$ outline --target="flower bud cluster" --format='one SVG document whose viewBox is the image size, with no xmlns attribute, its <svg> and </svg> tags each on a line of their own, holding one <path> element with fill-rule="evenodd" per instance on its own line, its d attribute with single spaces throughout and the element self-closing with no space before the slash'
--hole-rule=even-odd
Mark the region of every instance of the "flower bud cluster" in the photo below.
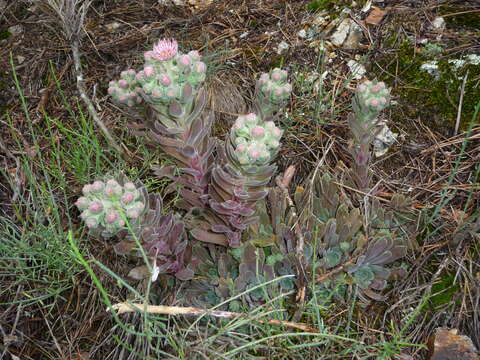
<svg viewBox="0 0 480 360">
<path fill-rule="evenodd" d="M 105 182 L 98 181 L 85 185 L 82 190 L 83 196 L 78 199 L 75 204 L 81 212 L 80 216 L 88 228 L 93 229 L 99 228 L 109 235 L 114 235 L 124 228 L 126 220 L 132 223 L 136 222 L 144 212 L 146 205 L 141 193 L 132 182 L 127 182 L 122 186 L 115 179 L 111 179 Z"/>
<path fill-rule="evenodd" d="M 232 127 L 231 139 L 235 147 L 235 154 L 241 165 L 263 165 L 269 162 L 275 155 L 280 145 L 280 140 L 283 132 L 280 128 L 276 127 L 273 121 L 263 122 L 260 117 L 253 113 L 247 115 L 239 116 Z"/>
<path fill-rule="evenodd" d="M 154 104 L 163 104 L 168 105 L 174 100 L 183 104 L 191 102 L 195 95 L 197 90 L 204 80 L 206 75 L 206 67 L 205 63 L 201 61 L 201 56 L 198 51 L 191 51 L 186 54 L 178 53 L 178 45 L 176 41 L 172 39 L 163 39 L 153 46 L 153 50 L 144 53 L 145 63 L 143 69 L 134 75 L 129 83 L 126 78 L 110 84 L 109 92 L 117 102 L 123 103 L 128 105 L 137 103 L 137 96 L 133 99 L 126 97 L 124 93 L 118 90 L 125 81 L 128 86 L 128 94 L 141 96 L 148 102 Z M 130 74 L 130 70 L 126 71 Z"/>
<path fill-rule="evenodd" d="M 292 88 L 291 84 L 287 82 L 287 71 L 278 68 L 274 68 L 270 73 L 262 73 L 258 81 L 259 88 L 264 98 L 269 102 L 274 104 L 278 104 L 282 102 L 287 99 L 290 95 Z"/>
<path fill-rule="evenodd" d="M 355 108 L 358 108 L 363 114 L 370 115 L 370 117 L 376 117 L 386 106 L 387 108 L 390 98 L 390 90 L 386 86 L 384 82 L 380 82 L 368 80 L 358 85 L 356 92 L 355 103 Z"/>
<path fill-rule="evenodd" d="M 122 72 L 120 80 L 116 81 L 110 81 L 109 85 L 108 92 L 116 102 L 122 104 L 126 105 L 130 107 L 140 104 L 142 101 L 140 84 L 136 80 L 136 72 L 132 69 L 130 69 Z"/>
</svg>

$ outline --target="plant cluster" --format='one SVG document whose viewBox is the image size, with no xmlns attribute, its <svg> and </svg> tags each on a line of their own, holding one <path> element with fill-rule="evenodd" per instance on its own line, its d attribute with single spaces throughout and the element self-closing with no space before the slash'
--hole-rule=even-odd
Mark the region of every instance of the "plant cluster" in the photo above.
<svg viewBox="0 0 480 360">
<path fill-rule="evenodd" d="M 288 185 L 269 187 L 277 171 L 274 161 L 280 147 L 283 131 L 276 123 L 292 90 L 286 70 L 276 69 L 261 75 L 257 81 L 253 111 L 238 116 L 226 139 L 222 141 L 211 136 L 213 113 L 205 107 L 206 98 L 203 84 L 207 68 L 198 50 L 182 54 L 175 40 L 162 40 L 144 54 L 145 64 L 140 72 L 130 69 L 122 72 L 119 80 L 110 82 L 108 92 L 114 101 L 142 115 L 141 120 L 129 124 L 135 133 L 153 143 L 172 159 L 175 165 L 154 167 L 155 175 L 173 180 L 168 190 L 177 190 L 181 199 L 177 204 L 184 214 L 163 213 L 159 195 L 148 195 L 143 186 L 124 179 L 109 179 L 85 186 L 76 204 L 87 227 L 96 234 L 106 237 L 117 236 L 121 241 L 114 246 L 118 254 L 136 253 L 148 261 L 141 271 L 131 272 L 138 278 L 143 274 L 155 280 L 159 274 L 171 274 L 184 281 L 182 295 L 187 304 L 214 304 L 245 291 L 245 296 L 229 305 L 232 310 L 238 309 L 241 302 L 248 306 L 262 303 L 276 294 L 293 290 L 296 284 L 294 276 L 273 280 L 283 275 L 298 275 L 299 269 L 306 269 L 320 281 L 327 292 L 335 287 L 355 288 L 362 299 L 382 299 L 380 292 L 385 288 L 389 279 L 400 271 L 389 266 L 405 255 L 405 237 L 399 212 L 407 209 L 408 202 L 402 196 L 394 196 L 388 209 L 377 201 L 367 201 L 345 193 L 336 183 L 340 180 L 325 171 L 320 177 L 316 172 L 306 181 L 306 186 L 297 188 L 293 202 L 288 203 Z M 354 165 L 349 175 L 352 184 L 362 191 L 369 191 L 371 144 L 374 138 L 378 114 L 389 104 L 390 92 L 382 82 L 367 81 L 358 85 L 353 102 L 353 113 L 349 120 L 353 138 L 351 149 Z M 270 282 L 267 287 L 257 287 L 264 282 Z M 301 243 L 297 233 L 305 235 Z"/>
</svg>

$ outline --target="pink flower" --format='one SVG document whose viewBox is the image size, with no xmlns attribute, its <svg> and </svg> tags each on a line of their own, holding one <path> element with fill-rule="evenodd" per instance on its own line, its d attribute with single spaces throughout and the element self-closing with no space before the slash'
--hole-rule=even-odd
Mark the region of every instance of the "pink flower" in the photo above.
<svg viewBox="0 0 480 360">
<path fill-rule="evenodd" d="M 201 62 L 197 62 L 195 65 L 195 71 L 198 73 L 204 73 L 206 71 L 206 67 L 205 63 Z"/>
<path fill-rule="evenodd" d="M 242 144 L 241 144 L 237 146 L 237 151 L 242 152 L 244 152 L 246 150 L 246 146 Z"/>
<path fill-rule="evenodd" d="M 381 90 L 381 86 L 378 84 L 373 86 L 372 85 L 371 91 L 375 93 L 379 92 Z"/>
<path fill-rule="evenodd" d="M 256 122 L 257 118 L 256 119 L 256 114 L 254 113 L 250 113 L 245 116 L 246 122 L 251 123 L 252 123 Z"/>
<path fill-rule="evenodd" d="M 260 156 L 260 152 L 255 150 L 251 150 L 249 154 L 252 159 L 258 159 Z"/>
<path fill-rule="evenodd" d="M 161 61 L 165 61 L 171 59 L 177 54 L 178 50 L 178 43 L 173 39 L 162 39 L 158 43 L 154 45 L 152 53 L 150 55 L 153 59 Z"/>
<path fill-rule="evenodd" d="M 127 193 L 122 196 L 122 202 L 126 204 L 127 204 L 131 203 L 134 199 L 134 194 L 132 193 Z"/>
<path fill-rule="evenodd" d="M 380 106 L 378 105 L 380 104 L 378 99 L 372 99 L 370 102 L 371 106 L 376 107 Z"/>
<path fill-rule="evenodd" d="M 160 81 L 163 86 L 169 86 L 171 84 L 171 80 L 170 77 L 166 74 L 161 74 L 160 77 Z"/>
<path fill-rule="evenodd" d="M 254 126 L 251 130 L 251 135 L 256 138 L 260 138 L 264 136 L 265 135 L 265 131 L 263 127 L 259 126 Z"/>
<path fill-rule="evenodd" d="M 153 76 L 155 71 L 153 67 L 152 66 L 148 66 L 143 69 L 145 70 L 143 70 L 146 77 L 150 77 Z"/>
<path fill-rule="evenodd" d="M 189 56 L 187 55 L 182 55 L 179 60 L 180 65 L 187 67 L 188 66 L 191 64 L 191 60 Z"/>
<path fill-rule="evenodd" d="M 92 189 L 95 191 L 101 191 L 103 189 L 104 185 L 102 181 L 95 181 L 92 185 Z"/>
<path fill-rule="evenodd" d="M 105 219 L 106 222 L 109 223 L 114 223 L 119 217 L 119 216 L 116 212 L 112 211 L 113 212 L 108 213 Z"/>
<path fill-rule="evenodd" d="M 118 82 L 119 86 L 125 89 L 129 88 L 128 87 L 128 82 L 126 80 L 120 79 Z"/>
<path fill-rule="evenodd" d="M 92 228 L 96 226 L 97 224 L 97 220 L 94 218 L 88 218 L 85 222 L 85 223 L 88 228 Z"/>
<path fill-rule="evenodd" d="M 96 214 L 102 211 L 103 210 L 103 206 L 101 202 L 95 201 L 90 205 L 89 209 L 91 213 Z"/>
</svg>

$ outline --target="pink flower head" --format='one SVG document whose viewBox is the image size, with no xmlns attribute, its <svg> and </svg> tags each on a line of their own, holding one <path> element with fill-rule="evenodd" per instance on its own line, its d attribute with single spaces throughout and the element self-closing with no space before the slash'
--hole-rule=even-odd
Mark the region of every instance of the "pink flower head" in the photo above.
<svg viewBox="0 0 480 360">
<path fill-rule="evenodd" d="M 104 185 L 105 184 L 101 181 L 98 181 L 98 180 L 91 184 L 91 186 L 92 190 L 97 191 L 101 191 L 103 189 Z"/>
<path fill-rule="evenodd" d="M 135 77 L 136 77 L 137 82 L 138 81 L 142 81 L 144 78 L 144 72 L 143 70 L 139 72 L 138 72 Z"/>
<path fill-rule="evenodd" d="M 113 179 L 109 179 L 106 183 L 108 185 L 113 186 L 117 186 L 119 185 L 117 181 Z"/>
<path fill-rule="evenodd" d="M 134 199 L 134 194 L 132 193 L 127 193 L 122 196 L 122 202 L 126 204 L 127 204 L 131 203 Z"/>
<path fill-rule="evenodd" d="M 254 159 L 258 159 L 260 156 L 260 152 L 255 149 L 251 149 L 253 150 L 250 150 L 249 154 L 250 158 Z"/>
<path fill-rule="evenodd" d="M 144 59 L 146 60 L 150 60 L 154 58 L 154 52 L 152 51 L 148 51 L 144 53 Z"/>
<path fill-rule="evenodd" d="M 378 84 L 373 86 L 372 85 L 371 91 L 375 93 L 377 93 L 382 89 L 380 85 Z"/>
<path fill-rule="evenodd" d="M 107 186 L 104 191 L 107 196 L 113 196 L 115 193 L 115 191 L 113 187 L 111 186 Z"/>
<path fill-rule="evenodd" d="M 366 85 L 364 84 L 360 84 L 358 87 L 359 92 L 365 92 L 367 89 Z"/>
<path fill-rule="evenodd" d="M 118 213 L 117 213 L 113 211 L 111 212 L 110 212 L 106 215 L 105 220 L 108 223 L 114 223 L 119 217 Z"/>
<path fill-rule="evenodd" d="M 275 125 L 273 121 L 267 121 L 265 124 L 265 128 L 269 129 L 270 130 L 275 129 L 276 126 Z"/>
<path fill-rule="evenodd" d="M 273 132 L 274 136 L 279 137 L 281 137 L 283 132 L 283 131 L 276 127 L 273 130 Z"/>
<path fill-rule="evenodd" d="M 188 55 L 194 60 L 200 60 L 201 58 L 201 57 L 200 53 L 196 50 L 193 50 L 188 53 Z"/>
<path fill-rule="evenodd" d="M 292 85 L 289 83 L 285 83 L 287 84 L 283 85 L 283 89 L 284 93 L 288 94 L 289 93 L 292 91 Z"/>
<path fill-rule="evenodd" d="M 121 78 L 118 82 L 119 86 L 124 89 L 127 89 L 129 84 L 128 83 L 126 80 L 122 79 Z"/>
<path fill-rule="evenodd" d="M 245 152 L 246 150 L 246 146 L 243 144 L 241 144 L 237 146 L 237 151 L 240 152 Z"/>
<path fill-rule="evenodd" d="M 265 131 L 263 127 L 259 126 L 254 126 L 251 130 L 251 135 L 255 138 L 261 138 L 265 135 Z"/>
<path fill-rule="evenodd" d="M 282 80 L 283 76 L 282 71 L 279 69 L 274 69 L 271 76 L 272 80 L 277 81 L 278 81 Z"/>
<path fill-rule="evenodd" d="M 150 77 L 154 75 L 155 71 L 153 67 L 151 66 L 146 66 L 143 71 L 144 71 L 144 75 L 147 77 Z"/>
<path fill-rule="evenodd" d="M 189 66 L 191 64 L 191 60 L 189 56 L 187 55 L 182 55 L 179 60 L 180 65 L 181 65 L 185 67 Z"/>
<path fill-rule="evenodd" d="M 259 79 L 259 83 L 263 85 L 264 84 L 266 84 L 270 79 L 269 74 L 265 73 L 262 73 Z"/>
<path fill-rule="evenodd" d="M 236 120 L 234 124 L 234 128 L 238 130 L 242 129 L 244 125 L 244 118 L 243 116 L 239 116 Z"/>
<path fill-rule="evenodd" d="M 84 195 L 88 195 L 92 190 L 92 188 L 91 184 L 85 184 L 87 185 L 83 186 L 82 191 Z"/>
<path fill-rule="evenodd" d="M 127 70 L 126 71 L 127 75 L 132 77 L 136 75 L 136 73 L 134 69 L 129 69 Z"/>
<path fill-rule="evenodd" d="M 118 97 L 118 101 L 122 102 L 123 103 L 127 101 L 128 99 L 129 98 L 125 95 L 121 95 Z"/>
<path fill-rule="evenodd" d="M 135 209 L 129 209 L 126 214 L 128 218 L 135 219 L 136 219 L 140 216 L 139 212 Z"/>
<path fill-rule="evenodd" d="M 257 118 L 255 113 L 250 113 L 245 116 L 245 119 L 247 123 L 252 123 L 256 122 Z"/>
<path fill-rule="evenodd" d="M 136 189 L 136 187 L 134 183 L 130 182 L 126 182 L 124 185 L 124 187 L 126 190 L 130 190 L 131 191 Z"/>
<path fill-rule="evenodd" d="M 378 87 L 379 85 L 382 89 L 386 87 L 385 83 L 383 82 L 379 82 L 378 85 Z"/>
<path fill-rule="evenodd" d="M 283 89 L 281 86 L 280 88 L 276 88 L 274 92 L 275 96 L 280 97 L 281 97 L 283 93 Z"/>
<path fill-rule="evenodd" d="M 101 202 L 97 201 L 94 201 L 89 207 L 89 211 L 94 214 L 97 214 L 103 210 L 103 206 Z"/>
<path fill-rule="evenodd" d="M 158 92 L 154 91 L 151 96 L 153 96 L 151 97 L 155 99 L 159 99 L 161 98 L 161 94 Z"/>
<path fill-rule="evenodd" d="M 153 50 L 151 56 L 154 60 L 164 61 L 168 60 L 172 58 L 177 54 L 178 50 L 178 43 L 173 39 L 162 39 L 158 43 L 154 45 Z"/>
<path fill-rule="evenodd" d="M 96 226 L 97 224 L 97 220 L 94 218 L 88 218 L 85 222 L 85 223 L 88 228 L 92 228 Z"/>
<path fill-rule="evenodd" d="M 206 71 L 206 67 L 205 63 L 201 62 L 197 62 L 195 65 L 195 71 L 198 73 L 204 73 Z"/>
<path fill-rule="evenodd" d="M 379 107 L 380 103 L 378 99 L 371 99 L 370 101 L 370 105 L 374 107 Z"/>
<path fill-rule="evenodd" d="M 75 203 L 75 204 L 78 208 L 82 210 L 86 209 L 89 205 L 90 201 L 85 197 L 79 197 Z"/>
<path fill-rule="evenodd" d="M 108 94 L 111 95 L 112 95 L 117 92 L 117 88 L 112 86 L 108 88 Z"/>
<path fill-rule="evenodd" d="M 171 83 L 172 82 L 169 76 L 168 75 L 163 73 L 163 74 L 160 75 L 160 81 L 163 86 L 169 86 Z"/>
<path fill-rule="evenodd" d="M 176 97 L 176 89 L 172 88 L 168 89 L 166 93 L 167 97 L 173 98 Z"/>
</svg>

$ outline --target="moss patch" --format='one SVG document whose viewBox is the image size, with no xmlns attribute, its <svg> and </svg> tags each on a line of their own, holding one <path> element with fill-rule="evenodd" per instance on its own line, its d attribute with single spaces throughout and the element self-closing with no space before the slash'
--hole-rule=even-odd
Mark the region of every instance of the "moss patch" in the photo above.
<svg viewBox="0 0 480 360">
<path fill-rule="evenodd" d="M 480 12 L 478 9 L 455 7 L 445 5 L 440 7 L 439 11 L 439 15 L 457 14 L 459 15 L 447 16 L 444 18 L 448 28 L 460 28 L 474 30 L 480 30 Z"/>
<path fill-rule="evenodd" d="M 433 130 L 449 135 L 454 127 L 457 115 L 461 87 L 464 77 L 468 70 L 468 76 L 463 101 L 461 121 L 461 129 L 466 129 L 471 121 L 474 114 L 475 105 L 480 98 L 480 66 L 469 64 L 457 69 L 448 61 L 458 57 L 441 58 L 437 54 L 433 59 L 431 53 L 415 49 L 408 41 L 404 41 L 396 54 L 385 56 L 380 62 L 380 67 L 386 71 L 380 75 L 381 79 L 394 88 L 394 93 L 398 98 L 399 105 L 405 110 L 403 114 L 393 114 L 397 123 L 405 124 L 404 114 L 411 119 L 418 119 L 423 122 Z M 420 68 L 422 64 L 436 60 L 440 75 L 436 78 Z M 478 117 L 475 121 L 479 121 Z"/>
</svg>

